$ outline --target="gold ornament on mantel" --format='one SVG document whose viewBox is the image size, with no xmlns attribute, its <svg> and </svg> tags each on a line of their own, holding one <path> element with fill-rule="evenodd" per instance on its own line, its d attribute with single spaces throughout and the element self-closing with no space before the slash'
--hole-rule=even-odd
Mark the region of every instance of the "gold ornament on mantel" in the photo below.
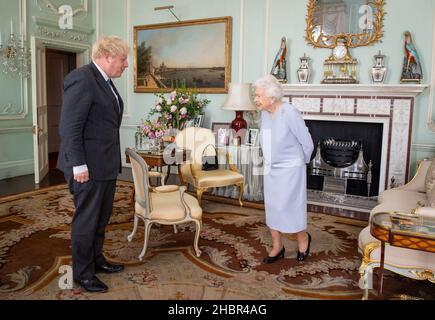
<svg viewBox="0 0 435 320">
<path fill-rule="evenodd" d="M 324 61 L 324 78 L 321 83 L 324 84 L 354 84 L 358 83 L 357 78 L 357 68 L 358 60 L 352 57 L 346 44 L 345 38 L 338 38 L 336 45 L 332 50 L 332 54 Z"/>
</svg>

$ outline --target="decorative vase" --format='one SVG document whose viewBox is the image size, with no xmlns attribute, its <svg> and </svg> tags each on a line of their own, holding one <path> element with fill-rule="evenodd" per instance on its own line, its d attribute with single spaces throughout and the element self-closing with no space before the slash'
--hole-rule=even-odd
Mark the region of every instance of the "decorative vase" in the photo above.
<svg viewBox="0 0 435 320">
<path fill-rule="evenodd" d="M 142 134 L 138 133 L 136 133 L 135 136 L 135 149 L 138 150 L 142 150 L 143 138 Z"/>
<path fill-rule="evenodd" d="M 299 83 L 304 84 L 309 84 L 310 72 L 308 63 L 309 57 L 308 58 L 304 52 L 304 57 L 301 57 L 300 60 L 300 66 L 297 71 L 297 72 Z"/>
<path fill-rule="evenodd" d="M 152 139 L 148 139 L 149 146 L 149 150 L 152 151 L 160 151 L 162 147 L 162 139 L 160 138 L 150 138 Z"/>
<path fill-rule="evenodd" d="M 378 54 L 374 56 L 375 60 L 375 66 L 372 68 L 371 75 L 373 83 L 378 83 L 380 84 L 384 82 L 387 69 L 384 65 L 384 61 L 385 55 L 381 54 L 380 50 Z"/>
</svg>

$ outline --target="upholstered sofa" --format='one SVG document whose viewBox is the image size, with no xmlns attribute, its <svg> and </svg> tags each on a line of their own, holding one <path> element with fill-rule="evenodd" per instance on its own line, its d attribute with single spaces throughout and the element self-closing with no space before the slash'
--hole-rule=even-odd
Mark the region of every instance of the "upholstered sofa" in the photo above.
<svg viewBox="0 0 435 320">
<path fill-rule="evenodd" d="M 421 161 L 414 177 L 408 184 L 381 192 L 378 198 L 378 205 L 371 210 L 369 225 L 360 232 L 358 242 L 358 249 L 363 257 L 359 272 L 361 276 L 360 282 L 360 286 L 364 290 L 364 298 L 368 298 L 369 289 L 372 289 L 372 276 L 373 268 L 379 267 L 380 263 L 380 259 L 381 243 L 370 234 L 370 221 L 374 214 L 381 212 L 414 214 L 435 217 L 435 158 Z M 428 280 L 435 283 L 435 253 L 391 246 L 387 243 L 385 249 L 385 261 L 384 268 L 407 277 L 420 280 Z"/>
</svg>

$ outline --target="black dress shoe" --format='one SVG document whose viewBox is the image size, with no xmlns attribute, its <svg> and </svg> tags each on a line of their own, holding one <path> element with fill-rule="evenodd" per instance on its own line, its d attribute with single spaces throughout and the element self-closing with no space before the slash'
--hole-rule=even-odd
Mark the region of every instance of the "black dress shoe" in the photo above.
<svg viewBox="0 0 435 320">
<path fill-rule="evenodd" d="M 264 263 L 268 264 L 273 263 L 280 259 L 284 258 L 285 250 L 284 245 L 280 252 L 276 255 L 271 257 L 272 256 L 267 256 L 267 257 L 263 259 L 263 263 Z"/>
<path fill-rule="evenodd" d="M 307 231 L 308 239 L 308 246 L 306 251 L 304 252 L 297 252 L 297 260 L 299 261 L 304 261 L 309 254 L 310 250 L 311 239 L 312 240 L 311 236 Z"/>
<path fill-rule="evenodd" d="M 107 292 L 108 291 L 108 287 L 101 281 L 95 276 L 91 279 L 87 279 L 77 280 L 76 282 L 84 289 L 88 292 L 99 293 Z"/>
<path fill-rule="evenodd" d="M 115 273 L 120 272 L 124 270 L 124 266 L 122 265 L 115 265 L 107 262 L 104 265 L 100 265 L 95 267 L 95 271 L 97 272 L 104 273 Z"/>
</svg>

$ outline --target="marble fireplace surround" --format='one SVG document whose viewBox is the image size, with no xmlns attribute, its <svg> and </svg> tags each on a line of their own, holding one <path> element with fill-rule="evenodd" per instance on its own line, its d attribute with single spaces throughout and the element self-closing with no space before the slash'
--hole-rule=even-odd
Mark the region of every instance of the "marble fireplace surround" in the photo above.
<svg viewBox="0 0 435 320">
<path fill-rule="evenodd" d="M 379 185 L 379 192 L 391 187 L 394 179 L 394 185 L 401 185 L 407 182 L 410 157 L 414 103 L 415 97 L 424 91 L 429 86 L 416 84 L 406 85 L 334 85 L 292 85 L 283 85 L 284 95 L 284 100 L 293 103 L 300 111 L 304 119 L 309 120 L 379 123 L 383 125 L 382 149 Z"/>
</svg>

